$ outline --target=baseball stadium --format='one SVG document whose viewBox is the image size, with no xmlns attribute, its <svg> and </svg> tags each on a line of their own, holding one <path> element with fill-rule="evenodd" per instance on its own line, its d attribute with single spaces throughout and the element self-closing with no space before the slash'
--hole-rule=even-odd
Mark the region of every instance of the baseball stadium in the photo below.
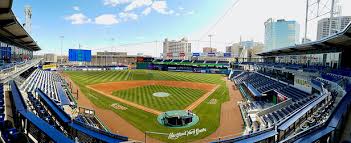
<svg viewBox="0 0 351 143">
<path fill-rule="evenodd" d="M 180 41 L 165 41 L 162 46 L 164 51 L 160 56 L 132 55 L 107 48 L 102 51 L 82 47 L 61 50 L 61 57 L 51 54 L 37 55 L 43 49 L 28 29 L 28 21 L 32 16 L 32 7 L 25 6 L 26 23 L 22 25 L 13 8 L 17 1 L 11 0 L 0 0 L 0 141 L 6 143 L 139 143 L 146 142 L 155 143 L 168 142 L 173 143 L 188 142 L 201 143 L 205 142 L 218 143 L 298 143 L 325 142 L 330 143 L 351 142 L 351 56 L 351 23 L 349 22 L 341 30 L 320 39 L 308 42 L 258 51 L 241 45 L 240 53 L 236 55 L 232 52 L 217 52 L 210 46 L 210 52 L 197 53 L 190 50 L 191 43 L 184 43 L 185 38 Z M 175 45 L 184 51 L 167 48 Z M 74 8 L 77 12 L 82 9 Z"/>
</svg>

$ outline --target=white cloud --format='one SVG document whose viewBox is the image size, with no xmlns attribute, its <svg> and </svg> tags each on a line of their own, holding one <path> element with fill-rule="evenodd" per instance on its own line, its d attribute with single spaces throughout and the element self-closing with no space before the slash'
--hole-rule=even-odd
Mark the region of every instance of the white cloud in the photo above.
<svg viewBox="0 0 351 143">
<path fill-rule="evenodd" d="M 164 14 L 173 14 L 174 12 L 173 10 L 169 10 L 167 4 L 167 2 L 162 0 L 163 1 L 157 1 L 153 2 L 152 6 L 151 7 L 156 11 L 159 13 Z"/>
<path fill-rule="evenodd" d="M 72 24 L 83 24 L 90 23 L 91 21 L 91 19 L 86 16 L 82 13 L 75 13 L 77 14 L 73 14 L 69 16 L 67 16 L 66 15 L 65 20 L 71 21 Z"/>
<path fill-rule="evenodd" d="M 104 0 L 104 5 L 110 6 L 114 7 L 120 4 L 124 4 L 132 2 L 132 0 Z"/>
<path fill-rule="evenodd" d="M 75 7 L 74 5 L 73 10 L 78 11 L 80 11 L 80 7 L 76 6 Z"/>
<path fill-rule="evenodd" d="M 185 14 L 188 15 L 194 15 L 195 13 L 195 11 L 193 10 L 191 11 L 189 11 Z"/>
<path fill-rule="evenodd" d="M 137 8 L 145 6 L 151 6 L 149 5 L 153 4 L 152 0 L 133 0 L 125 9 L 125 11 L 131 11 Z"/>
<path fill-rule="evenodd" d="M 181 7 L 178 7 L 179 10 L 182 11 L 186 8 L 179 6 Z"/>
<path fill-rule="evenodd" d="M 152 8 L 150 7 L 146 8 L 142 13 L 142 15 L 146 15 L 145 16 L 151 13 Z"/>
<path fill-rule="evenodd" d="M 138 15 L 134 14 L 134 13 L 120 12 L 119 15 L 120 18 L 124 20 L 123 21 L 133 20 L 137 20 L 138 19 Z"/>
<path fill-rule="evenodd" d="M 95 18 L 95 24 L 106 25 L 111 25 L 119 23 L 119 22 L 116 15 L 110 14 L 105 14 L 101 15 Z"/>
</svg>

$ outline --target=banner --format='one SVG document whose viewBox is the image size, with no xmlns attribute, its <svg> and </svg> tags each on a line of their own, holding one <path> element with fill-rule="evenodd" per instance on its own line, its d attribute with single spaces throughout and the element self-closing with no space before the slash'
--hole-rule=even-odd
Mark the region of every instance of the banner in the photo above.
<svg viewBox="0 0 351 143">
<path fill-rule="evenodd" d="M 200 53 L 192 53 L 192 56 L 197 57 L 201 56 L 200 55 Z"/>
<path fill-rule="evenodd" d="M 50 64 L 48 65 L 43 65 L 42 68 L 44 70 L 50 69 L 51 70 L 56 70 L 57 66 L 56 64 Z"/>
<path fill-rule="evenodd" d="M 231 53 L 224 53 L 224 57 L 231 57 Z"/>
<path fill-rule="evenodd" d="M 208 53 L 208 56 L 216 56 L 216 53 Z"/>
</svg>

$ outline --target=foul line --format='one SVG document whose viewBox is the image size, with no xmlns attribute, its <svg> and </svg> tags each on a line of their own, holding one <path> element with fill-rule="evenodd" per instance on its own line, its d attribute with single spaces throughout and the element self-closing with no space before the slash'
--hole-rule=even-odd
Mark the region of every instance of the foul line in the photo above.
<svg viewBox="0 0 351 143">
<path fill-rule="evenodd" d="M 196 108 L 198 106 L 211 95 L 212 95 L 212 93 L 216 91 L 218 89 L 219 85 L 217 85 L 217 86 L 212 89 L 212 90 L 208 92 L 197 100 L 187 107 L 185 110 L 192 110 Z"/>
</svg>

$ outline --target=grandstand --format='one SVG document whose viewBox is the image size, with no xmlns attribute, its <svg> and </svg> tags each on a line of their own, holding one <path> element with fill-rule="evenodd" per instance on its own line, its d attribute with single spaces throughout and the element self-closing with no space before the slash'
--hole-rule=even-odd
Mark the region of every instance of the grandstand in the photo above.
<svg viewBox="0 0 351 143">
<path fill-rule="evenodd" d="M 233 63 L 234 65 L 229 78 L 238 86 L 242 95 L 245 100 L 239 105 L 246 125 L 246 130 L 243 136 L 229 139 L 224 139 L 216 142 L 337 142 L 341 141 L 341 133 L 347 121 L 346 116 L 349 112 L 351 85 L 351 79 L 350 75 L 351 71 L 350 59 L 347 55 L 351 54 L 350 46 L 351 40 L 351 23 L 344 30 L 336 34 L 317 41 L 295 46 L 281 48 L 277 50 L 259 53 L 258 55 L 262 57 L 262 62 L 254 62 L 249 60 Z M 337 61 L 324 60 L 328 57 L 336 55 L 340 57 Z M 325 59 L 318 59 L 321 57 Z"/>
</svg>

